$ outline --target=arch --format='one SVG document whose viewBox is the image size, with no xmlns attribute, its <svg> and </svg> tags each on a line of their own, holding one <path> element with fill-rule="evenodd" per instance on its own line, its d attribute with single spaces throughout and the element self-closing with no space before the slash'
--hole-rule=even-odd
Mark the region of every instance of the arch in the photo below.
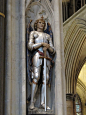
<svg viewBox="0 0 86 115">
<path fill-rule="evenodd" d="M 31 1 L 29 5 L 28 3 L 26 10 L 25 9 L 26 14 L 26 18 L 27 18 L 28 15 L 29 19 L 26 19 L 26 24 L 28 23 L 28 20 L 29 22 L 31 18 L 33 20 L 31 24 L 32 26 L 33 27 L 35 20 L 41 18 L 39 17 L 41 13 L 45 13 L 46 17 L 47 15 L 50 20 L 51 21 L 53 17 L 53 9 L 52 11 L 50 4 L 49 6 L 48 1 L 42 1 L 41 4 L 38 0 L 38 2 L 36 1 L 34 2 L 33 0 L 32 3 Z M 54 98 L 52 100 L 52 102 L 50 98 L 51 98 L 50 95 L 49 96 L 47 95 L 49 99 L 48 103 L 50 108 L 52 108 L 53 104 L 50 104 L 55 102 L 53 100 Z M 36 104 L 38 108 L 40 105 L 40 92 L 37 97 L 37 99 Z M 27 99 L 30 95 L 30 86 L 31 85 L 27 84 Z M 51 92 L 49 88 L 47 92 L 48 92 L 48 94 L 52 93 Z M 43 17 L 45 18 L 44 15 Z M 53 95 L 51 96 L 53 97 Z"/>
<path fill-rule="evenodd" d="M 31 3 L 32 0 L 28 2 L 27 3 L 26 7 L 25 12 L 27 12 L 27 10 L 35 5 L 42 6 L 49 14 L 50 12 L 50 15 L 54 16 L 53 10 L 51 6 L 51 4 L 49 0 L 46 1 L 46 0 L 42 2 L 42 3 L 38 1 L 39 2 L 33 2 Z"/>
<path fill-rule="evenodd" d="M 49 0 L 39 1 L 41 0 L 37 1 L 32 1 L 32 0 L 28 2 L 27 3 L 25 11 L 26 22 L 26 26 L 27 24 L 30 20 L 33 20 L 31 24 L 32 24 L 32 26 L 33 28 L 33 24 L 35 20 L 39 18 L 43 15 L 43 16 L 46 20 L 46 22 L 49 22 L 51 24 L 53 32 L 54 30 L 54 26 L 53 28 L 54 22 L 54 17 L 53 19 L 54 16 L 54 12 L 52 8 L 51 4 Z M 35 7 L 35 11 L 34 9 Z"/>
<path fill-rule="evenodd" d="M 84 50 L 86 47 L 86 34 L 82 28 L 81 27 L 83 26 L 78 24 L 78 20 L 76 18 L 71 24 L 68 29 L 64 38 L 64 48 L 65 64 L 65 68 L 66 84 L 67 84 L 66 87 L 66 93 L 74 93 L 75 91 L 76 84 L 77 82 L 78 74 L 81 68 L 83 63 L 85 62 L 86 54 L 85 52 L 84 54 Z"/>
<path fill-rule="evenodd" d="M 85 109 L 86 97 L 86 86 L 78 77 L 76 88 L 76 93 L 80 96 L 82 104 L 82 114 L 85 115 L 85 111 L 84 113 Z"/>
<path fill-rule="evenodd" d="M 76 82 L 77 84 L 77 80 L 80 72 L 83 66 L 86 62 L 86 56 L 81 63 L 78 69 L 77 68 L 76 77 Z"/>
</svg>

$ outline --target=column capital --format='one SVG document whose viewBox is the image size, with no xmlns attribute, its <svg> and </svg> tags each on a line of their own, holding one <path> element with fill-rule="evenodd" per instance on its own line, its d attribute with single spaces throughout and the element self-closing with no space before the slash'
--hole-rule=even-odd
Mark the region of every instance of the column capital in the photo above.
<svg viewBox="0 0 86 115">
<path fill-rule="evenodd" d="M 74 94 L 66 94 L 66 101 L 71 100 L 73 100 L 74 96 Z"/>
</svg>

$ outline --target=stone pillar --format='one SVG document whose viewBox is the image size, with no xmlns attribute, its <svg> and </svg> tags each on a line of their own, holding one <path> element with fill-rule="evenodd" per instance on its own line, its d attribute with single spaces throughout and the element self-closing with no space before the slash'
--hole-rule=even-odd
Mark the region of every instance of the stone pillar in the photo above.
<svg viewBox="0 0 86 115">
<path fill-rule="evenodd" d="M 6 53 L 5 60 L 5 110 L 4 114 L 7 115 L 26 115 L 26 66 L 25 61 L 26 63 L 25 52 L 25 0 L 7 0 L 7 9 L 6 28 L 6 46 L 5 55 Z"/>
<path fill-rule="evenodd" d="M 73 13 L 75 13 L 75 0 L 73 0 Z"/>
<path fill-rule="evenodd" d="M 81 0 L 81 8 L 83 5 L 83 1 Z"/>
<path fill-rule="evenodd" d="M 6 42 L 5 47 L 6 45 L 5 50 L 5 109 L 4 114 L 7 115 L 11 115 L 11 52 L 12 54 L 11 47 L 11 37 L 12 39 L 11 32 L 11 0 L 9 0 L 7 1 L 6 12 L 6 17 L 7 15 L 6 20 Z"/>
<path fill-rule="evenodd" d="M 64 23 L 64 6 L 62 2 L 62 9 L 63 21 Z"/>
<path fill-rule="evenodd" d="M 68 19 L 68 3 L 66 1 L 66 19 Z"/>
<path fill-rule="evenodd" d="M 85 0 L 84 1 L 84 6 L 85 4 Z"/>
<path fill-rule="evenodd" d="M 82 115 L 86 115 L 86 106 L 85 99 L 82 103 Z"/>
<path fill-rule="evenodd" d="M 63 34 L 63 29 L 62 14 L 62 0 L 54 0 L 54 22 L 55 20 L 54 25 L 54 44 L 56 52 L 55 67 L 55 115 L 66 115 L 66 98 L 65 83 L 65 73 L 64 69 L 65 71 L 64 66 L 64 49 Z"/>
<path fill-rule="evenodd" d="M 73 108 L 73 94 L 66 94 L 66 98 L 67 110 L 67 115 L 74 115 Z"/>
<path fill-rule="evenodd" d="M 19 36 L 20 48 L 20 68 L 19 66 L 20 70 L 20 93 L 19 91 L 20 95 L 20 114 L 18 115 L 26 115 L 26 53 L 25 55 L 26 51 L 25 53 L 26 49 L 25 36 L 25 0 L 20 0 L 20 26 L 19 30 L 20 30 Z"/>
<path fill-rule="evenodd" d="M 64 11 L 63 15 L 64 13 L 63 17 L 65 18 L 63 18 L 65 22 L 66 15 L 64 14 L 66 14 L 65 9 L 65 1 L 63 4 L 63 13 Z"/>
<path fill-rule="evenodd" d="M 5 44 L 4 46 L 5 39 L 5 35 L 3 34 L 5 34 L 4 30 L 5 30 L 4 26 L 4 22 L 5 20 L 4 16 L 3 16 L 0 14 L 0 114 L 3 115 L 4 113 L 3 114 L 4 108 L 4 57 L 5 59 L 4 54 L 4 50 L 5 50 L 4 48 Z M 0 0 L 0 13 L 2 13 L 4 14 L 5 12 L 5 0 Z"/>
</svg>

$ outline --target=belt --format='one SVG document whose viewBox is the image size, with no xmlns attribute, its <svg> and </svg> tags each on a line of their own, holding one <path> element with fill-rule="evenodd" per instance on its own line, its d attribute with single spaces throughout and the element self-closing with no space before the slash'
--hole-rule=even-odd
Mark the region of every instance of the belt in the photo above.
<svg viewBox="0 0 86 115">
<path fill-rule="evenodd" d="M 38 49 L 37 51 L 41 56 L 40 55 L 39 60 L 41 58 L 45 58 L 44 56 L 44 53 L 39 51 Z M 47 60 L 50 60 L 53 64 L 54 62 L 51 58 L 47 57 L 46 57 Z"/>
<path fill-rule="evenodd" d="M 39 51 L 40 50 L 36 51 L 42 56 L 44 56 L 44 53 Z"/>
</svg>

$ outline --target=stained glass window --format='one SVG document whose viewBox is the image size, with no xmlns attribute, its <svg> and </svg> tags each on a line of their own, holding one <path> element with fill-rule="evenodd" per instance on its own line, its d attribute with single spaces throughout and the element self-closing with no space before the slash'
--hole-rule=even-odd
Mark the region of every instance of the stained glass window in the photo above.
<svg viewBox="0 0 86 115">
<path fill-rule="evenodd" d="M 78 94 L 76 94 L 75 101 L 76 113 L 76 115 L 82 115 L 81 112 L 82 114 L 81 107 L 81 100 Z"/>
</svg>

